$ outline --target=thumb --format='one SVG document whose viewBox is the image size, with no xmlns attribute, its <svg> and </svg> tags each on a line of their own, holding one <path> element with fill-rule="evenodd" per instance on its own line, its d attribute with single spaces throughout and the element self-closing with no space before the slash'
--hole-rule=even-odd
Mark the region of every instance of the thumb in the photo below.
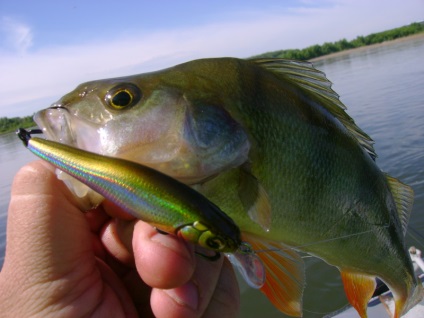
<svg viewBox="0 0 424 318">
<path fill-rule="evenodd" d="M 2 279 L 1 283 L 13 284 L 13 288 L 4 288 L 5 292 L 22 294 L 17 298 L 15 294 L 13 299 L 20 299 L 24 302 L 39 295 L 32 295 L 33 288 L 43 284 L 50 284 L 50 293 L 56 293 L 53 282 L 70 275 L 89 275 L 81 271 L 93 270 L 95 259 L 92 252 L 93 239 L 88 225 L 83 214 L 77 207 L 70 192 L 62 182 L 57 179 L 52 166 L 44 162 L 36 161 L 22 168 L 15 177 L 12 187 L 11 198 L 8 215 L 7 232 L 7 245 L 4 265 L 1 273 Z M 78 278 L 74 277 L 68 281 L 78 281 Z"/>
</svg>

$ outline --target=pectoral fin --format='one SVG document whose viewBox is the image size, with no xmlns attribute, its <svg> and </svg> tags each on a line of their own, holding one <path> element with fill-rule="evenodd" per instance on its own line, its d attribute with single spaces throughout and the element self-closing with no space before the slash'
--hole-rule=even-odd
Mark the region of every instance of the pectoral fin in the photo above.
<svg viewBox="0 0 424 318">
<path fill-rule="evenodd" d="M 341 271 L 341 275 L 344 286 L 344 290 L 350 303 L 357 311 L 361 318 L 367 318 L 367 307 L 368 303 L 372 296 L 376 288 L 376 284 L 375 277 L 370 276 L 346 271 Z"/>
<path fill-rule="evenodd" d="M 256 177 L 251 174 L 247 166 L 240 167 L 239 185 L 238 192 L 240 200 L 243 205 L 249 216 L 252 220 L 260 225 L 265 231 L 269 231 L 271 224 L 271 208 L 268 196 L 265 190 L 259 182 Z"/>
<path fill-rule="evenodd" d="M 305 284 L 305 277 L 304 264 L 302 258 L 293 250 L 277 242 L 265 240 L 252 235 L 243 234 L 243 239 L 251 244 L 253 248 L 261 259 L 265 267 L 266 273 L 266 280 L 264 285 L 261 290 L 273 304 L 277 308 L 284 313 L 291 316 L 298 317 L 302 317 L 302 301 L 303 291 Z"/>
</svg>

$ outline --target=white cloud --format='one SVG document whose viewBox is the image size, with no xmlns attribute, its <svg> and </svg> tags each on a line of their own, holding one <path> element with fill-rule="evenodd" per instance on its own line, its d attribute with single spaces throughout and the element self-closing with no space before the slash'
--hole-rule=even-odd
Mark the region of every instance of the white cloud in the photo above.
<svg viewBox="0 0 424 318">
<path fill-rule="evenodd" d="M 25 24 L 13 18 L 9 17 L 2 17 L 0 20 L 0 31 L 2 36 L 5 40 L 4 42 L 5 46 L 12 50 L 20 55 L 25 54 L 30 47 L 32 46 L 33 42 L 33 36 L 31 28 Z"/>
<path fill-rule="evenodd" d="M 411 23 L 420 19 L 423 6 L 421 0 L 412 0 L 407 4 L 397 0 L 385 1 L 334 0 L 325 2 L 325 7 L 312 7 L 295 8 L 281 12 L 260 12 L 255 16 L 250 12 L 244 17 L 238 12 L 237 17 L 224 22 L 201 25 L 195 28 L 185 28 L 152 32 L 148 34 L 126 31 L 127 36 L 96 40 L 78 45 L 33 49 L 22 55 L 0 53 L 0 67 L 2 74 L 8 74 L 0 77 L 0 93 L 2 97 L 2 105 L 0 109 L 0 117 L 28 115 L 37 110 L 48 106 L 45 101 L 53 102 L 81 82 L 100 78 L 122 76 L 160 69 L 185 61 L 197 58 L 223 56 L 247 57 L 273 50 L 304 47 L 314 44 L 338 40 L 342 38 L 352 39 L 358 35 L 364 35 Z M 32 43 L 31 30 L 23 25 L 21 30 L 15 25 L 15 43 L 20 43 L 21 52 L 25 52 Z"/>
</svg>

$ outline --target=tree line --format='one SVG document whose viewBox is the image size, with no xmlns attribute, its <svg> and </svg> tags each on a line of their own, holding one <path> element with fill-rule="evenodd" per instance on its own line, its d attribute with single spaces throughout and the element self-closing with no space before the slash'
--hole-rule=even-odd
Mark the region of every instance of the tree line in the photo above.
<svg viewBox="0 0 424 318">
<path fill-rule="evenodd" d="M 349 49 L 380 43 L 419 33 L 424 32 L 424 22 L 420 23 L 413 23 L 409 25 L 377 33 L 370 34 L 366 36 L 357 36 L 354 40 L 350 41 L 344 39 L 334 42 L 327 42 L 321 45 L 316 44 L 302 49 L 291 49 L 274 51 L 261 54 L 253 57 L 254 58 L 282 58 L 302 60 L 309 60 L 314 58 Z"/>
<path fill-rule="evenodd" d="M 32 116 L 27 116 L 25 117 L 16 117 L 10 118 L 4 117 L 0 117 L 0 134 L 9 132 L 14 131 L 21 127 L 24 128 L 28 128 L 36 126 L 35 122 L 33 120 Z"/>
</svg>

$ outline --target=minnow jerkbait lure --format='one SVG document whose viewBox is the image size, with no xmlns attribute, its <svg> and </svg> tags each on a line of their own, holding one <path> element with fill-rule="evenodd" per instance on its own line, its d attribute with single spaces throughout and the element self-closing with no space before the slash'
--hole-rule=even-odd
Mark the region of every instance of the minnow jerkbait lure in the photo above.
<svg viewBox="0 0 424 318">
<path fill-rule="evenodd" d="M 90 187 L 100 194 L 107 198 L 135 217 L 149 223 L 164 232 L 181 236 L 188 241 L 218 252 L 235 252 L 241 244 L 240 231 L 236 224 L 214 204 L 188 186 L 153 169 L 125 160 L 103 156 L 85 151 L 59 143 L 35 137 L 31 139 L 31 133 L 21 128 L 17 134 L 31 152 L 69 174 Z"/>
<path fill-rule="evenodd" d="M 249 244 L 241 241 L 240 230 L 233 220 L 229 217 L 214 204 L 190 187 L 153 169 L 126 160 L 99 155 L 56 142 L 34 137 L 30 134 L 42 133 L 39 129 L 30 131 L 20 128 L 16 133 L 31 152 L 72 176 L 116 204 L 129 214 L 148 223 L 157 228 L 160 232 L 174 234 L 185 240 L 216 252 L 213 256 L 200 255 L 212 261 L 217 260 L 220 256 L 220 252 L 224 252 L 230 260 L 239 270 L 250 286 L 260 288 L 265 280 L 265 273 L 262 263 L 251 248 Z"/>
</svg>

